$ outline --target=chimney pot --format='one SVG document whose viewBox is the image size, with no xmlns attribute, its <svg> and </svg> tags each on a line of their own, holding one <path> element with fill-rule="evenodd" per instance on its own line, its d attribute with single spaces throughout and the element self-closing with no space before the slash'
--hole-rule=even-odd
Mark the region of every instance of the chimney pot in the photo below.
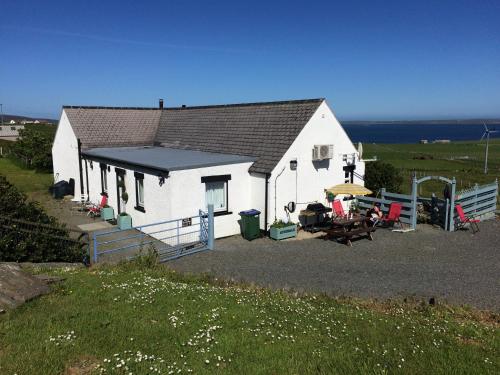
<svg viewBox="0 0 500 375">
<path fill-rule="evenodd" d="M 159 109 L 163 109 L 164 105 L 164 103 L 163 99 L 159 99 Z"/>
</svg>

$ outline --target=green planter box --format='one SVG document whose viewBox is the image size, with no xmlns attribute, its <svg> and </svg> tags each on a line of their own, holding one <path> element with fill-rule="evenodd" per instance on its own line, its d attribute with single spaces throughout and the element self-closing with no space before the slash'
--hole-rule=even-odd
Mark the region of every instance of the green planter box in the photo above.
<svg viewBox="0 0 500 375">
<path fill-rule="evenodd" d="M 104 221 L 106 221 L 114 219 L 114 209 L 111 207 L 106 207 L 101 209 L 101 216 Z"/>
<path fill-rule="evenodd" d="M 125 230 L 123 229 L 128 229 L 132 228 L 132 219 L 130 215 L 123 215 L 125 216 L 119 215 L 117 219 L 117 222 L 119 229 Z"/>
<path fill-rule="evenodd" d="M 294 224 L 292 225 L 280 228 L 272 227 L 270 229 L 270 237 L 276 240 L 280 240 L 288 238 L 296 237 L 297 233 L 297 226 Z"/>
</svg>

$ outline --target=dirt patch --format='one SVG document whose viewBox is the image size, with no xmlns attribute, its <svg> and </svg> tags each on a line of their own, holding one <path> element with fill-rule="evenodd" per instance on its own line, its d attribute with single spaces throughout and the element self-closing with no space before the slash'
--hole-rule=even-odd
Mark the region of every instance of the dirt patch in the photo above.
<svg viewBox="0 0 500 375">
<path fill-rule="evenodd" d="M 99 362 L 96 358 L 90 357 L 84 357 L 77 359 L 66 365 L 65 372 L 64 370 L 63 375 L 89 375 L 93 373 L 99 366 Z"/>
</svg>

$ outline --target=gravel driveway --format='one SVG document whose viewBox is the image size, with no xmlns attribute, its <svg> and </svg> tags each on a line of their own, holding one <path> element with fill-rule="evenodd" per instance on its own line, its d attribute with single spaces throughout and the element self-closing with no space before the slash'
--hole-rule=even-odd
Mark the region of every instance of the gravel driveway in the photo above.
<svg viewBox="0 0 500 375">
<path fill-rule="evenodd" d="M 216 250 L 200 253 L 169 262 L 168 266 L 181 272 L 196 273 L 209 273 L 217 276 L 273 288 L 280 288 L 311 292 L 321 292 L 336 296 L 350 296 L 381 299 L 411 297 L 427 299 L 433 297 L 455 304 L 466 304 L 482 309 L 500 311 L 500 221 L 488 221 L 480 224 L 481 231 L 474 235 L 469 231 L 447 232 L 424 225 L 414 232 L 396 233 L 386 229 L 378 229 L 374 234 L 374 242 L 364 239 L 354 242 L 351 248 L 335 242 L 313 239 L 279 242 L 268 239 L 260 239 L 249 242 L 237 236 L 216 241 Z"/>
</svg>

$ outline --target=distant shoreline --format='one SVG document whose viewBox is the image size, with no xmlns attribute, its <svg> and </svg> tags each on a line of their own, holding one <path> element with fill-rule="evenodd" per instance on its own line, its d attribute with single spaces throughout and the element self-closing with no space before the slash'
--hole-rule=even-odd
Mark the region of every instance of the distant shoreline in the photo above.
<svg viewBox="0 0 500 375">
<path fill-rule="evenodd" d="M 485 125 L 500 125 L 500 119 L 488 119 L 484 120 L 478 119 L 468 119 L 464 120 L 405 120 L 399 121 L 395 120 L 379 121 L 358 121 L 354 120 L 346 121 L 339 121 L 345 125 L 482 125 L 484 121 Z"/>
</svg>

